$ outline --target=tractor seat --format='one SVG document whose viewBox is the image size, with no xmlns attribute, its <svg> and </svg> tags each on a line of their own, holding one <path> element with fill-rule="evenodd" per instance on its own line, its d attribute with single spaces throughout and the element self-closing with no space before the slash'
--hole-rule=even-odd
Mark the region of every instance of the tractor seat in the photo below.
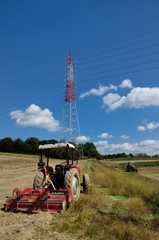
<svg viewBox="0 0 159 240">
<path fill-rule="evenodd" d="M 64 173 L 64 166 L 63 166 L 59 164 L 55 166 L 55 170 L 59 175 L 60 173 L 60 175 Z"/>
</svg>

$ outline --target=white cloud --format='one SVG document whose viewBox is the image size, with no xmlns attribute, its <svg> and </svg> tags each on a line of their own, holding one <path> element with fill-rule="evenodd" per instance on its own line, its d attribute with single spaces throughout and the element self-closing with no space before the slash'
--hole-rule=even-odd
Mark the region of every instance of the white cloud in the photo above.
<svg viewBox="0 0 159 240">
<path fill-rule="evenodd" d="M 145 140 L 138 143 L 131 144 L 127 142 L 123 143 L 115 144 L 110 144 L 106 141 L 99 141 L 94 143 L 99 153 L 103 155 L 114 154 L 125 152 L 126 154 L 130 154 L 130 153 L 134 154 L 141 153 L 145 153 L 149 155 L 152 155 L 159 154 L 159 141 L 157 140 L 153 140 L 147 139 L 149 140 Z"/>
<path fill-rule="evenodd" d="M 112 93 L 109 93 L 109 94 L 103 97 L 103 106 L 107 105 L 110 106 L 114 104 L 116 102 L 121 98 L 119 94 L 118 96 L 117 92 L 116 94 Z"/>
<path fill-rule="evenodd" d="M 90 137 L 82 136 L 80 136 L 76 138 L 76 141 L 79 142 L 86 142 L 90 140 Z"/>
<path fill-rule="evenodd" d="M 159 128 L 159 123 L 153 122 L 149 122 L 151 123 L 146 124 L 146 126 L 140 126 L 142 125 L 138 126 L 137 130 L 138 129 L 140 131 L 148 130 L 152 130 L 158 128 Z"/>
<path fill-rule="evenodd" d="M 125 139 L 123 140 L 128 139 L 129 139 L 129 136 L 125 135 L 121 135 L 120 138 Z"/>
<path fill-rule="evenodd" d="M 159 128 L 159 123 L 151 122 L 147 124 L 147 128 L 148 130 L 152 130 L 158 128 Z"/>
<path fill-rule="evenodd" d="M 138 131 L 145 131 L 147 129 L 143 126 L 140 125 L 137 127 Z"/>
<path fill-rule="evenodd" d="M 119 86 L 119 87 L 124 88 L 132 88 L 132 84 L 131 80 L 127 79 L 126 79 L 124 80 L 123 80 Z"/>
<path fill-rule="evenodd" d="M 94 142 L 95 145 L 99 153 L 103 155 L 108 154 L 108 151 L 109 145 L 108 141 L 105 140 L 103 141 Z"/>
<path fill-rule="evenodd" d="M 97 137 L 100 138 L 112 138 L 113 136 L 114 135 L 110 135 L 107 133 L 103 133 Z"/>
<path fill-rule="evenodd" d="M 48 131 L 49 132 L 54 132 L 59 131 L 59 121 L 54 119 L 53 115 L 52 117 L 52 111 L 51 113 L 49 109 L 45 109 L 43 110 L 38 106 L 34 104 L 32 104 L 24 111 L 20 110 L 12 111 L 10 114 L 10 115 L 12 119 L 16 119 L 16 123 L 18 126 L 25 127 L 30 127 L 30 126 L 44 129 Z"/>
<path fill-rule="evenodd" d="M 83 98 L 87 97 L 91 95 L 101 96 L 102 95 L 106 92 L 110 90 L 117 90 L 117 87 L 113 86 L 115 85 L 111 85 L 108 87 L 109 86 L 104 86 L 100 85 L 98 88 L 98 89 L 93 88 L 86 92 L 81 94 L 79 98 Z"/>
<path fill-rule="evenodd" d="M 159 106 L 159 88 L 142 88 L 139 87 L 132 89 L 128 95 L 119 98 L 119 94 L 117 97 L 114 93 L 114 98 L 113 100 L 113 95 L 109 95 L 109 94 L 103 98 L 103 101 L 104 105 L 108 105 L 109 106 L 108 111 L 112 111 L 120 107 L 137 108 L 147 107 L 152 106 Z M 112 98 L 112 101 L 108 100 Z"/>
</svg>

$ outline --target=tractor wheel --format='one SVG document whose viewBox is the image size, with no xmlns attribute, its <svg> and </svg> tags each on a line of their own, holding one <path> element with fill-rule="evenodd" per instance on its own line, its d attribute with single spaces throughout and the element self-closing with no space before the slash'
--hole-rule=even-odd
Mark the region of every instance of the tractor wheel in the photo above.
<svg viewBox="0 0 159 240">
<path fill-rule="evenodd" d="M 90 179 L 88 174 L 84 174 L 83 177 L 83 191 L 84 193 L 88 193 L 90 189 Z"/>
<path fill-rule="evenodd" d="M 73 196 L 72 199 L 73 201 L 77 201 L 79 199 L 80 195 L 80 180 L 78 172 L 75 168 L 73 168 L 67 171 L 66 172 L 65 177 L 64 184 L 67 189 L 70 188 L 72 192 Z"/>
<path fill-rule="evenodd" d="M 33 187 L 34 189 L 38 188 L 42 188 L 44 185 L 44 175 L 42 171 L 38 171 L 35 176 L 33 182 Z"/>
</svg>

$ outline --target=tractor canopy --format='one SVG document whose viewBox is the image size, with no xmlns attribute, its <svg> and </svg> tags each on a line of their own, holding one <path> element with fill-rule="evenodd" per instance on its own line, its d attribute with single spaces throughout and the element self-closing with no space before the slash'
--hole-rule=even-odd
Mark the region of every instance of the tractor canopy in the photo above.
<svg viewBox="0 0 159 240">
<path fill-rule="evenodd" d="M 42 149 L 50 149 L 56 151 L 65 151 L 66 149 L 71 150 L 72 150 L 76 149 L 74 145 L 70 143 L 57 143 L 53 144 L 49 144 L 39 145 L 39 150 Z"/>
</svg>

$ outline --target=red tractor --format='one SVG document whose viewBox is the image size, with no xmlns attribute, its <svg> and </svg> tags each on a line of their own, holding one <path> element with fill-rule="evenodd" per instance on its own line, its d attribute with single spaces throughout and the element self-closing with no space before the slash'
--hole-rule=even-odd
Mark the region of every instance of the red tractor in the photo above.
<svg viewBox="0 0 159 240">
<path fill-rule="evenodd" d="M 137 166 L 136 166 L 134 162 L 128 162 L 126 169 L 127 172 L 138 172 Z"/>
<path fill-rule="evenodd" d="M 27 188 L 24 190 L 20 190 L 16 187 L 13 191 L 13 195 L 6 198 L 5 211 L 20 211 L 32 213 L 45 212 L 56 213 L 69 208 L 70 202 L 79 200 L 81 190 L 81 186 L 83 186 L 83 192 L 88 193 L 90 189 L 90 181 L 88 173 L 83 175 L 83 181 L 80 185 L 80 167 L 74 157 L 75 145 L 68 143 L 58 143 L 54 144 L 47 144 L 39 146 L 40 154 L 40 158 L 38 164 L 38 170 L 34 178 L 32 188 Z M 65 151 L 66 157 L 66 162 L 61 164 L 57 164 L 54 169 L 49 164 L 49 153 L 52 151 Z M 43 155 L 47 153 L 47 161 L 46 164 L 43 160 Z M 71 158 L 71 164 L 70 161 L 70 156 Z"/>
</svg>

